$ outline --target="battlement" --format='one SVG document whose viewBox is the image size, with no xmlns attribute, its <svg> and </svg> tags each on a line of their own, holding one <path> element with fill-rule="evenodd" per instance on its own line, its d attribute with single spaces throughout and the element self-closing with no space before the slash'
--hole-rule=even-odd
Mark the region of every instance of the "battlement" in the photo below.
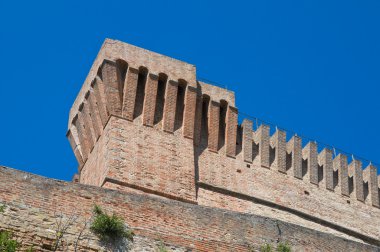
<svg viewBox="0 0 380 252">
<path fill-rule="evenodd" d="M 304 220 L 316 222 L 363 240 L 371 240 L 373 244 L 380 241 L 380 216 L 379 189 L 380 179 L 377 175 L 377 168 L 371 164 L 363 170 L 360 160 L 349 161 L 344 154 L 335 155 L 329 147 L 319 150 L 316 142 L 302 142 L 302 138 L 264 124 L 254 126 L 252 121 L 245 119 L 238 125 L 238 110 L 235 106 L 234 92 L 196 80 L 196 66 L 121 42 L 106 39 L 70 112 L 67 135 L 79 164 L 79 182 L 129 192 L 146 193 L 196 204 L 221 208 L 247 213 L 260 212 L 264 215 L 276 208 L 276 217 L 280 218 L 286 214 L 295 215 L 295 224 L 306 225 Z"/>
</svg>

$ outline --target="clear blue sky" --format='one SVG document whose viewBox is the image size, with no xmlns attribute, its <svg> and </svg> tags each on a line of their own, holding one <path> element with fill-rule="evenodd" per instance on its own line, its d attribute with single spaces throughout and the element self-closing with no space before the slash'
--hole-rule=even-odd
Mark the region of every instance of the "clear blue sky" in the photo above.
<svg viewBox="0 0 380 252">
<path fill-rule="evenodd" d="M 380 163 L 380 102 L 378 98 L 380 91 L 380 14 L 380 2 L 376 0 L 358 1 L 347 0 L 343 1 L 186 1 L 109 1 L 10 1 L 0 0 L 0 117 L 0 164 L 55 178 L 70 180 L 76 169 L 77 164 L 65 136 L 69 110 L 104 39 L 108 37 L 126 42 L 195 64 L 199 76 L 221 83 L 236 93 L 238 110 L 272 122 L 310 137 Z"/>
</svg>

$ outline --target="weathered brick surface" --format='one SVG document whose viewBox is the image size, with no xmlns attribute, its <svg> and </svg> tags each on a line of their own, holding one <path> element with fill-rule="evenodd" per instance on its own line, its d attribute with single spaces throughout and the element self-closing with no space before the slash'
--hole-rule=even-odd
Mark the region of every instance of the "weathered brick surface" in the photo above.
<svg viewBox="0 0 380 252">
<path fill-rule="evenodd" d="M 362 163 L 358 160 L 354 160 L 348 165 L 349 176 L 352 177 L 353 181 L 351 196 L 355 199 L 359 200 L 360 201 L 364 201 L 364 192 Z"/>
<path fill-rule="evenodd" d="M 143 113 L 143 124 L 149 126 L 153 126 L 154 120 L 154 116 L 156 104 L 157 91 L 158 85 L 158 76 L 153 74 L 149 74 L 148 77 L 146 87 L 144 102 Z"/>
<path fill-rule="evenodd" d="M 108 116 L 109 114 L 107 109 L 105 93 L 105 88 L 103 83 L 101 79 L 97 76 L 92 83 L 92 88 L 94 92 L 94 98 L 98 108 L 100 117 L 102 122 L 102 126 L 104 127 L 108 120 Z"/>
<path fill-rule="evenodd" d="M 82 168 L 81 166 L 80 182 L 86 184 L 94 185 L 98 186 L 102 186 L 107 172 L 108 171 L 107 167 L 107 163 L 109 162 L 107 157 L 108 153 L 109 142 L 108 131 L 107 127 L 102 135 L 99 139 L 92 152 L 92 156 L 91 154 Z"/>
<path fill-rule="evenodd" d="M 200 81 L 196 82 L 199 84 L 197 87 L 200 93 L 206 95 L 213 98 L 214 101 L 220 101 L 224 100 L 225 101 L 231 106 L 235 107 L 235 97 L 234 92 L 217 86 L 213 85 Z"/>
<path fill-rule="evenodd" d="M 242 125 L 242 129 L 243 133 L 242 134 L 242 148 L 244 160 L 246 162 L 252 163 L 253 156 L 252 155 L 252 147 L 253 133 L 252 131 L 253 125 L 252 121 L 245 119 L 244 118 Z"/>
<path fill-rule="evenodd" d="M 136 97 L 137 92 L 138 78 L 138 69 L 132 68 L 134 67 L 129 67 L 126 73 L 124 85 L 123 103 L 122 112 L 122 116 L 127 119 L 132 121 L 134 118 L 133 119 L 134 114 Z"/>
<path fill-rule="evenodd" d="M 150 70 L 149 72 L 157 74 L 163 72 L 172 77 L 172 79 L 184 79 L 191 85 L 195 85 L 196 81 L 195 76 L 195 68 L 193 65 L 159 54 L 119 41 L 110 39 L 106 39 L 92 66 L 83 86 L 76 99 L 70 112 L 69 122 L 76 116 L 80 103 L 82 103 L 85 93 L 88 91 L 93 79 L 97 76 L 99 68 L 105 59 L 111 61 L 122 60 L 128 63 L 129 66 L 143 66 Z"/>
<path fill-rule="evenodd" d="M 165 97 L 165 102 L 163 116 L 163 130 L 169 132 L 174 132 L 175 117 L 176 107 L 178 88 L 178 82 L 171 80 L 170 79 L 167 83 Z"/>
<path fill-rule="evenodd" d="M 91 89 L 88 94 L 87 99 L 88 109 L 89 111 L 88 112 L 90 115 L 92 122 L 92 124 L 94 128 L 96 139 L 98 139 L 102 133 L 103 127 L 99 111 L 98 106 L 95 99 L 96 98 L 94 94 L 93 89 Z"/>
<path fill-rule="evenodd" d="M 72 127 L 67 133 L 67 137 L 69 141 L 71 147 L 78 162 L 79 167 L 83 166 L 84 163 L 83 160 L 82 156 L 80 152 L 79 146 L 76 142 L 74 138 L 74 136 L 71 131 L 74 129 Z"/>
<path fill-rule="evenodd" d="M 264 169 L 260 166 L 253 164 L 248 168 L 243 160 L 243 156 L 239 154 L 236 159 L 231 159 L 220 153 L 206 152 L 202 152 L 198 159 L 199 173 L 199 181 L 205 184 L 228 191 L 230 195 L 234 195 L 235 192 L 260 199 L 304 213 L 335 224 L 379 240 L 380 234 L 378 227 L 380 224 L 380 209 L 372 207 L 369 202 L 365 204 L 359 201 L 353 200 L 345 196 L 341 196 L 337 193 L 317 187 L 313 184 L 309 183 L 308 179 L 300 180 L 295 178 L 291 175 L 285 175 L 273 170 Z M 201 203 L 207 205 L 207 200 Z M 223 204 L 218 207 L 225 207 Z"/>
<path fill-rule="evenodd" d="M 97 136 L 95 128 L 96 127 L 93 123 L 93 121 L 91 117 L 91 113 L 89 108 L 89 104 L 86 99 L 86 101 L 83 105 L 83 109 L 82 112 L 83 116 L 83 120 L 85 124 L 87 137 L 89 138 L 89 142 L 91 147 L 91 150 L 97 140 Z"/>
<path fill-rule="evenodd" d="M 121 97 L 120 93 L 121 89 L 120 77 L 116 63 L 105 59 L 101 67 L 102 75 L 102 79 L 105 86 L 105 94 L 107 107 L 110 114 L 117 115 L 121 115 L 122 105 Z"/>
<path fill-rule="evenodd" d="M 378 207 L 380 206 L 379 191 L 378 185 L 377 182 L 377 168 L 371 164 L 363 171 L 364 182 L 365 181 L 368 185 L 368 195 L 369 193 L 368 201 L 370 201 L 372 205 Z"/>
<path fill-rule="evenodd" d="M 207 205 L 211 207 L 220 208 L 220 206 L 228 210 L 252 214 L 259 215 L 264 217 L 277 219 L 286 222 L 298 225 L 315 230 L 322 232 L 328 233 L 347 239 L 359 242 L 364 242 L 359 239 L 322 224 L 304 218 L 293 214 L 283 210 L 262 204 L 253 201 L 249 201 L 240 197 L 236 197 L 236 195 L 228 195 L 216 192 L 207 188 L 200 187 L 198 194 L 198 201 L 200 205 Z"/>
<path fill-rule="evenodd" d="M 73 183 L 69 183 L 45 178 L 6 168 L 0 168 L 0 202 L 7 204 L 7 210 L 0 218 L 0 227 L 15 231 L 21 236 L 25 244 L 34 244 L 39 247 L 43 244 L 51 244 L 54 228 L 53 223 L 58 213 L 68 217 L 74 214 L 79 216 L 83 219 L 88 219 L 91 215 L 91 210 L 94 204 L 100 205 L 107 211 L 121 216 L 137 235 L 137 240 L 132 246 L 139 246 L 133 251 L 153 251 L 155 245 L 152 240 L 161 239 L 166 243 L 171 244 L 176 251 L 190 250 L 197 251 L 248 251 L 248 245 L 252 246 L 257 249 L 265 242 L 274 244 L 278 241 L 287 241 L 291 244 L 294 251 L 378 251 L 378 248 L 325 233 L 270 218 L 266 218 L 252 214 L 244 214 L 189 204 L 171 200 L 143 195 L 131 194 Z M 89 234 L 89 240 L 80 242 L 80 248 L 88 250 L 98 251 L 100 247 L 93 235 Z M 65 238 L 71 246 L 81 226 L 77 224 Z M 9 185 L 17 185 L 11 189 Z"/>
<path fill-rule="evenodd" d="M 218 151 L 219 143 L 219 133 L 220 113 L 220 105 L 218 102 L 214 101 L 210 101 L 209 105 L 208 126 L 208 149 L 211 151 L 216 152 Z"/>
<path fill-rule="evenodd" d="M 321 151 L 321 152 L 318 156 L 318 162 L 320 166 L 322 166 L 323 171 L 323 175 L 321 179 L 321 186 L 325 186 L 327 188 L 325 189 L 333 190 L 334 188 L 333 168 L 332 150 L 326 148 Z"/>
<path fill-rule="evenodd" d="M 314 142 L 309 142 L 303 149 L 302 151 L 303 159 L 308 161 L 307 162 L 306 173 L 304 174 L 305 178 L 311 182 L 309 183 L 318 184 L 318 159 L 317 144 Z"/>
<path fill-rule="evenodd" d="M 196 88 L 189 86 L 188 86 L 186 90 L 185 103 L 184 116 L 183 133 L 184 137 L 193 139 L 194 136 L 195 122 L 196 105 L 197 99 L 197 92 Z"/>
<path fill-rule="evenodd" d="M 348 169 L 347 158 L 345 155 L 341 154 L 338 155 L 338 156 L 334 158 L 333 162 L 333 166 L 335 171 L 338 171 L 339 179 L 339 185 L 340 193 L 345 196 L 349 196 L 350 195 L 349 190 L 349 184 Z"/>
<path fill-rule="evenodd" d="M 274 154 L 272 158 L 271 156 L 271 168 L 280 172 L 282 172 L 286 173 L 286 133 L 283 131 L 277 129 L 276 131 L 271 138 L 271 148 L 274 149 Z"/>
<path fill-rule="evenodd" d="M 81 146 L 81 153 L 83 161 L 86 161 L 89 153 L 90 152 L 90 148 L 89 143 L 87 139 L 87 136 L 85 128 L 83 128 L 84 122 L 83 123 L 83 118 L 81 115 L 81 113 L 80 113 L 74 118 L 73 123 L 73 124 L 76 130 L 78 142 L 76 143 Z M 72 133 L 74 133 L 73 130 Z"/>
<path fill-rule="evenodd" d="M 191 140 L 150 127 L 141 128 L 137 123 L 133 124 L 121 118 L 111 117 L 111 118 L 105 130 L 108 141 L 106 149 L 103 149 L 103 153 L 98 153 L 97 156 L 107 156 L 106 163 L 102 168 L 107 178 L 118 183 L 135 186 L 141 188 L 141 190 L 147 190 L 166 195 L 170 197 L 181 198 L 188 201 L 195 202 L 194 159 L 193 145 Z"/>
<path fill-rule="evenodd" d="M 255 143 L 258 147 L 257 155 L 256 158 L 255 158 L 262 167 L 269 168 L 270 166 L 270 144 L 269 131 L 270 129 L 268 125 L 266 125 L 262 124 L 256 131 L 255 133 L 254 140 Z"/>
<path fill-rule="evenodd" d="M 281 209 L 282 213 L 275 211 L 274 218 L 278 214 L 279 218 L 284 216 L 303 226 L 322 224 L 329 228 L 319 230 L 333 234 L 339 232 L 353 239 L 362 239 L 373 244 L 378 244 L 380 239 L 379 184 L 372 168 L 362 174 L 361 167 L 354 162 L 348 166 L 347 157 L 341 154 L 333 158 L 331 150 L 326 149 L 319 153 L 315 142 L 308 143 L 304 148 L 300 137 L 293 136 L 286 142 L 286 132 L 278 130 L 272 135 L 269 125 L 262 124 L 253 131 L 253 122 L 246 120 L 239 127 L 234 94 L 228 90 L 195 80 L 195 66 L 119 42 L 107 40 L 98 56 L 82 89 L 70 112 L 69 127 L 69 136 L 74 153 L 82 155 L 77 159 L 81 165 L 80 182 L 133 193 L 147 194 L 242 212 L 252 212 L 264 206 L 270 209 Z M 83 127 L 87 125 L 96 126 L 93 116 L 102 122 L 101 137 L 95 141 L 94 136 L 100 130 Z M 98 109 L 98 117 L 92 108 L 92 94 Z M 138 78 L 144 68 L 144 74 L 149 73 L 147 80 Z M 122 66 L 129 66 L 126 70 L 117 68 Z M 144 89 L 137 84 L 144 81 Z M 121 115 L 118 105 L 122 100 Z M 120 74 L 126 72 L 125 78 Z"/>
<path fill-rule="evenodd" d="M 226 134 L 225 138 L 226 138 L 225 142 L 226 146 L 226 155 L 231 157 L 235 157 L 236 155 L 236 151 L 237 133 L 237 129 L 238 113 L 237 109 L 231 106 L 228 106 L 227 110 L 226 125 Z"/>
<path fill-rule="evenodd" d="M 291 155 L 291 160 L 289 165 L 288 174 L 290 174 L 297 178 L 301 179 L 302 177 L 302 142 L 301 138 L 297 136 L 294 136 L 288 141 L 287 146 L 287 153 Z"/>
</svg>

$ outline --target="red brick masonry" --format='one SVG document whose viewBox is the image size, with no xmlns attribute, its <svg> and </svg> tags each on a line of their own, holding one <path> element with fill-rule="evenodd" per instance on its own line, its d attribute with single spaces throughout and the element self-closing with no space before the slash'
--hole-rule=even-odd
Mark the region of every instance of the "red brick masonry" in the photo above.
<svg viewBox="0 0 380 252">
<path fill-rule="evenodd" d="M 247 251 L 249 245 L 257 249 L 266 242 L 274 244 L 280 241 L 288 241 L 296 251 L 378 251 L 378 248 L 317 231 L 270 218 L 266 218 L 251 214 L 246 214 L 214 208 L 206 207 L 153 196 L 127 193 L 91 186 L 55 180 L 42 177 L 4 167 L 0 167 L 0 203 L 4 203 L 10 207 L 9 212 L 13 211 L 16 219 L 22 218 L 19 209 L 23 209 L 27 212 L 33 210 L 41 225 L 45 223 L 44 214 L 60 211 L 68 215 L 74 212 L 82 216 L 89 216 L 94 204 L 98 204 L 110 212 L 114 212 L 123 217 L 138 235 L 154 239 L 161 239 L 167 243 L 199 251 Z M 12 226 L 12 223 L 5 223 L 0 220 L 0 227 L 10 227 L 14 230 L 27 230 L 24 239 L 34 239 L 38 236 L 42 236 L 50 231 L 37 229 L 39 222 L 31 223 L 34 216 L 30 215 L 22 220 L 23 226 Z"/>
</svg>

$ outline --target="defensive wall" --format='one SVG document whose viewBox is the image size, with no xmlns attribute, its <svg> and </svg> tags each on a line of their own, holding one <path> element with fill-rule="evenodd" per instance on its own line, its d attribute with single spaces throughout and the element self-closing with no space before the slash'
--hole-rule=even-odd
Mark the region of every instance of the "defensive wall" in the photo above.
<svg viewBox="0 0 380 252">
<path fill-rule="evenodd" d="M 0 230 L 9 230 L 14 232 L 17 240 L 22 241 L 25 249 L 33 244 L 33 251 L 52 251 L 56 233 L 56 224 L 60 222 L 65 223 L 74 216 L 74 224 L 64 233 L 63 246 L 59 251 L 75 251 L 75 244 L 78 251 L 104 251 L 93 234 L 87 228 L 83 228 L 86 221 L 90 218 L 93 205 L 97 204 L 110 213 L 114 213 L 123 218 L 136 235 L 129 251 L 158 251 L 157 247 L 160 241 L 164 242 L 169 251 L 247 251 L 252 248 L 257 252 L 264 243 L 274 244 L 281 242 L 287 242 L 291 244 L 293 251 L 379 251 L 379 248 L 350 238 L 319 231 L 312 228 L 307 228 L 272 218 L 264 217 L 253 214 L 247 214 L 172 200 L 152 195 L 143 195 L 132 193 L 126 193 L 99 187 L 55 180 L 0 166 L 0 204 L 6 204 L 6 210 L 0 214 Z M 78 241 L 78 235 L 82 232 L 82 237 Z"/>
<path fill-rule="evenodd" d="M 80 183 L 141 194 L 149 194 L 184 202 L 245 213 L 259 213 L 263 216 L 281 219 L 301 226 L 322 225 L 325 232 L 342 234 L 369 244 L 380 246 L 379 180 L 376 167 L 370 164 L 363 170 L 361 161 L 353 159 L 349 162 L 347 156 L 341 153 L 335 155 L 329 147 L 319 151 L 317 142 L 305 142 L 297 135 L 287 135 L 285 131 L 274 129 L 265 124 L 257 125 L 245 118 L 239 126 L 234 93 L 225 89 L 196 80 L 196 66 L 115 40 L 106 39 L 70 111 L 67 135 L 79 164 L 74 180 Z"/>
</svg>

